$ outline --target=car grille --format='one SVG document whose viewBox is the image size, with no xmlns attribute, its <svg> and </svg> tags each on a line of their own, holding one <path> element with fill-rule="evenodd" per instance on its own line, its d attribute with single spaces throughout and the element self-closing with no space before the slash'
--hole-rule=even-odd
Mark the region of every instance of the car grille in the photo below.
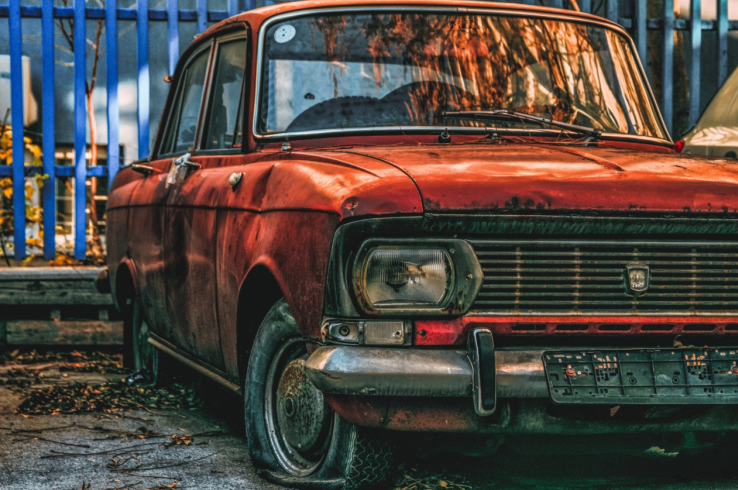
<svg viewBox="0 0 738 490">
<path fill-rule="evenodd" d="M 671 312 L 679 314 L 719 314 L 723 312 L 738 312 L 738 243 L 598 241 L 506 241 L 470 240 L 484 273 L 483 285 L 472 307 L 472 312 L 492 312 L 496 314 L 642 314 Z M 646 264 L 651 272 L 649 289 L 638 297 L 627 292 L 625 266 L 630 263 Z"/>
</svg>

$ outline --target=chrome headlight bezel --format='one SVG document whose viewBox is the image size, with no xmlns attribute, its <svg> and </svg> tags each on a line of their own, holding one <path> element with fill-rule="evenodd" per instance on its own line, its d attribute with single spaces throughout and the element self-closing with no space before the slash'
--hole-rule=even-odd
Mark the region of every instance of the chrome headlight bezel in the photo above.
<svg viewBox="0 0 738 490">
<path fill-rule="evenodd" d="M 479 291 L 483 277 L 482 271 L 471 246 L 465 240 L 427 238 L 429 239 L 400 239 L 394 240 L 370 239 L 363 242 L 353 261 L 350 277 L 352 286 L 352 293 L 360 311 L 367 315 L 422 316 L 460 315 L 466 312 Z M 372 252 L 379 249 L 390 250 L 426 250 L 437 249 L 443 251 L 450 264 L 450 276 L 447 291 L 438 305 L 408 305 L 382 306 L 374 305 L 368 297 L 365 288 L 365 282 L 369 258 Z"/>
</svg>

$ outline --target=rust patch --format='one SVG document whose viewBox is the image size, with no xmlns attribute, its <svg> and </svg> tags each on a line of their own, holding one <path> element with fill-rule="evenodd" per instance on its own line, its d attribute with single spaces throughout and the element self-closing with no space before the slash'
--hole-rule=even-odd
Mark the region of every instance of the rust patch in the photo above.
<svg viewBox="0 0 738 490">
<path fill-rule="evenodd" d="M 606 168 L 620 172 L 624 172 L 624 169 L 612 161 L 583 152 L 575 150 L 575 149 L 559 147 L 546 147 L 552 150 L 574 155 L 579 157 L 593 162 Z"/>
</svg>

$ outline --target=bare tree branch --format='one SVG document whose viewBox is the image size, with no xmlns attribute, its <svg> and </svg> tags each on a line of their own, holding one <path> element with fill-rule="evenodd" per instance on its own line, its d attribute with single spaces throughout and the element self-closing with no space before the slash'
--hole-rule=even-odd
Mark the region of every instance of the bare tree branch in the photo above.
<svg viewBox="0 0 738 490">
<path fill-rule="evenodd" d="M 95 38 L 95 42 L 90 44 L 94 45 L 95 55 L 93 61 L 90 83 L 89 84 L 89 88 L 90 96 L 95 87 L 98 64 L 100 57 L 100 44 L 101 38 L 104 28 L 104 24 L 102 20 L 99 20 L 98 23 Z"/>
<path fill-rule="evenodd" d="M 54 44 L 54 46 L 55 48 L 60 50 L 71 55 L 73 55 L 73 50 L 66 47 L 58 44 Z"/>
</svg>

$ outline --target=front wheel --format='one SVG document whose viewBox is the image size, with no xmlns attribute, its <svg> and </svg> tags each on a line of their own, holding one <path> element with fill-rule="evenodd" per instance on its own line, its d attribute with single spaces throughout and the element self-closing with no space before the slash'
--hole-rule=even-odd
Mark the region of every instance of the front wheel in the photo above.
<svg viewBox="0 0 738 490">
<path fill-rule="evenodd" d="M 258 330 L 249 361 L 245 389 L 245 422 L 248 442 L 253 461 L 266 477 L 278 483 L 306 488 L 356 490 L 369 488 L 378 490 L 391 481 L 394 467 L 391 448 L 388 442 L 338 417 L 325 402 L 323 395 L 307 378 L 304 367 L 308 356 L 305 342 L 285 300 L 280 300 L 271 308 Z"/>
</svg>

